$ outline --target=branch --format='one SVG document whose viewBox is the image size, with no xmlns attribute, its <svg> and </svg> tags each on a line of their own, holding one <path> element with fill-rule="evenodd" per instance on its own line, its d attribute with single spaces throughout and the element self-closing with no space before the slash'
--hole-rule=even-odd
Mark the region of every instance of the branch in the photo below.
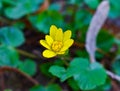
<svg viewBox="0 0 120 91">
<path fill-rule="evenodd" d="M 116 81 L 120 81 L 120 76 L 117 75 L 107 70 L 106 69 L 107 74 L 113 79 L 118 80 Z"/>
<path fill-rule="evenodd" d="M 109 1 L 107 0 L 103 0 L 99 6 L 98 6 L 97 10 L 92 19 L 87 33 L 86 38 L 86 44 L 85 45 L 86 49 L 90 56 L 90 61 L 92 62 L 96 62 L 95 57 L 95 52 L 96 50 L 101 52 L 104 53 L 102 50 L 96 48 L 96 38 L 100 30 L 100 29 L 104 23 L 107 18 L 107 14 L 108 16 L 110 6 L 109 5 Z M 107 74 L 113 79 L 120 81 L 120 76 L 117 75 L 107 70 L 106 69 Z"/>
<path fill-rule="evenodd" d="M 34 85 L 38 85 L 39 83 L 31 77 L 23 72 L 15 68 L 10 67 L 6 66 L 4 67 L 0 67 L 0 73 L 7 71 L 12 71 L 17 73 L 23 76 L 33 83 Z"/>
<path fill-rule="evenodd" d="M 95 52 L 97 48 L 96 47 L 96 42 L 97 36 L 102 26 L 107 18 L 107 14 L 108 16 L 110 6 L 109 5 L 109 1 L 107 0 L 103 1 L 102 1 L 98 7 L 90 23 L 86 36 L 86 44 L 85 45 L 86 49 L 90 56 L 91 62 L 95 62 Z"/>
</svg>

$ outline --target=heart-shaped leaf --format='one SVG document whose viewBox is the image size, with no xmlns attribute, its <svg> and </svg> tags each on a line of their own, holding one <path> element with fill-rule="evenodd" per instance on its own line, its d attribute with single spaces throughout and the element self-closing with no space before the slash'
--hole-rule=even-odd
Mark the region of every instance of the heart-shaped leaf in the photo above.
<svg viewBox="0 0 120 91">
<path fill-rule="evenodd" d="M 46 34 L 49 32 L 49 27 L 53 24 L 57 26 L 62 27 L 64 26 L 63 18 L 59 12 L 58 11 L 50 10 L 52 11 L 48 10 L 50 11 L 46 11 L 39 14 L 38 15 L 30 16 L 29 19 L 33 26 L 35 27 L 40 31 Z"/>
<path fill-rule="evenodd" d="M 31 76 L 33 76 L 36 72 L 36 65 L 34 61 L 30 59 L 26 59 L 22 64 L 21 62 L 21 66 L 20 64 L 18 68 L 22 71 L 26 73 Z"/>
<path fill-rule="evenodd" d="M 18 66 L 20 62 L 19 59 L 19 55 L 18 54 L 13 47 L 7 46 L 2 45 L 4 46 L 0 46 L 0 66 L 6 66 L 17 67 Z"/>
<path fill-rule="evenodd" d="M 11 0 L 8 1 L 8 0 L 7 1 L 8 4 L 10 4 L 10 6 L 9 6 L 5 8 L 5 15 L 10 18 L 13 19 L 18 19 L 22 17 L 27 14 L 32 13 L 39 9 L 40 5 L 41 4 L 45 1 L 43 0 L 18 0 L 14 1 L 14 5 L 11 5 L 11 4 Z"/>
<path fill-rule="evenodd" d="M 100 2 L 100 0 L 84 0 L 85 2 L 90 8 L 95 9 L 96 9 Z"/>
<path fill-rule="evenodd" d="M 62 82 L 66 80 L 68 78 L 66 74 L 66 69 L 64 67 L 60 67 L 60 66 L 55 65 L 50 67 L 49 71 L 52 75 L 56 76 L 61 79 Z"/>
<path fill-rule="evenodd" d="M 96 87 L 101 85 L 105 83 L 107 75 L 105 70 L 99 63 L 95 62 L 90 64 L 88 60 L 89 59 L 80 58 L 77 58 L 73 59 L 67 69 L 66 69 L 63 67 L 62 67 L 55 65 L 51 67 L 50 66 L 49 72 L 53 73 L 51 74 L 58 77 L 58 79 L 59 77 L 61 81 L 65 81 L 67 79 L 71 77 L 75 78 L 74 79 L 77 83 L 80 88 L 84 90 L 90 90 L 96 88 Z"/>
<path fill-rule="evenodd" d="M 87 59 L 79 58 L 75 58 L 70 64 L 69 71 L 69 73 L 71 69 L 72 72 L 70 73 L 73 73 L 73 76 L 76 81 L 81 89 L 86 90 L 88 90 L 96 88 L 96 87 L 105 83 L 107 75 L 106 76 L 106 72 L 105 70 L 99 63 L 95 62 L 90 64 L 88 60 Z"/>
<path fill-rule="evenodd" d="M 25 39 L 23 34 L 21 30 L 19 28 L 13 27 L 2 27 L 4 28 L 0 28 L 0 43 L 4 44 L 8 46 L 18 47 L 19 46 L 24 43 Z"/>
</svg>

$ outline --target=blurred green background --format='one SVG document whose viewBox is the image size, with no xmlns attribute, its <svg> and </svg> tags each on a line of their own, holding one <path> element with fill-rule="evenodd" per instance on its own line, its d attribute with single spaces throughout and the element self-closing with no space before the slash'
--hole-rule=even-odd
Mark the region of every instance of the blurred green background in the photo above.
<svg viewBox="0 0 120 91">
<path fill-rule="evenodd" d="M 85 49 L 85 39 L 87 30 L 91 20 L 98 6 L 103 0 L 0 0 L 0 69 L 5 68 L 5 70 L 0 71 L 4 73 L 1 75 L 2 79 L 0 82 L 0 91 L 85 91 L 80 89 L 79 85 L 77 84 L 73 78 L 70 78 L 66 81 L 62 83 L 59 79 L 52 75 L 48 72 L 49 68 L 53 65 L 57 65 L 61 66 L 66 67 L 66 62 L 70 63 L 71 59 L 78 57 L 89 58 L 88 54 Z M 120 27 L 120 0 L 109 0 L 110 10 L 108 17 L 99 34 L 97 38 L 97 46 L 99 49 L 96 53 L 96 57 L 97 61 L 101 63 L 105 68 L 110 70 L 120 76 L 120 31 L 119 33 Z M 61 27 L 64 31 L 68 29 L 72 30 L 72 37 L 75 41 L 73 45 L 70 49 L 68 54 L 66 55 L 64 59 L 59 58 L 53 58 L 49 59 L 43 58 L 41 54 L 44 49 L 39 43 L 39 39 L 44 39 L 44 36 L 49 33 L 49 29 L 51 25 L 56 25 L 57 27 Z M 108 77 L 105 84 L 89 91 L 119 91 L 120 87 L 120 83 L 116 81 L 111 79 Z M 36 84 L 29 79 L 26 80 L 27 76 L 39 82 L 39 85 L 36 86 Z M 23 73 L 22 74 L 14 70 L 16 69 Z M 9 71 L 9 67 L 14 69 Z"/>
</svg>

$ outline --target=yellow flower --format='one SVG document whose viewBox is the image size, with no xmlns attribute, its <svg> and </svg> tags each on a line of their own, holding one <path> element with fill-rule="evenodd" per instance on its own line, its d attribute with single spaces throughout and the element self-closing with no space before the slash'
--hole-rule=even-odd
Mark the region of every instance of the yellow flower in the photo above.
<svg viewBox="0 0 120 91">
<path fill-rule="evenodd" d="M 69 38 L 71 38 L 71 32 L 72 31 L 68 30 L 63 33 L 62 29 L 60 28 L 58 28 L 54 25 L 53 24 L 50 28 L 50 35 L 46 35 L 45 38 L 45 40 L 40 40 L 40 44 L 46 48 L 47 48 L 47 49 L 43 51 L 43 56 L 47 58 L 50 58 L 55 56 L 58 55 L 64 54 L 69 47 L 73 44 L 74 40 Z"/>
</svg>

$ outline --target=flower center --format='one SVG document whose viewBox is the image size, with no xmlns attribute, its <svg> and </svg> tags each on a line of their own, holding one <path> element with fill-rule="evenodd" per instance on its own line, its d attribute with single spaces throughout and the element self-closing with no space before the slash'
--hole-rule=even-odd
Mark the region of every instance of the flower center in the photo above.
<svg viewBox="0 0 120 91">
<path fill-rule="evenodd" d="M 52 50 L 56 52 L 60 51 L 61 47 L 62 49 L 63 43 L 60 41 L 54 41 L 52 45 Z"/>
</svg>

